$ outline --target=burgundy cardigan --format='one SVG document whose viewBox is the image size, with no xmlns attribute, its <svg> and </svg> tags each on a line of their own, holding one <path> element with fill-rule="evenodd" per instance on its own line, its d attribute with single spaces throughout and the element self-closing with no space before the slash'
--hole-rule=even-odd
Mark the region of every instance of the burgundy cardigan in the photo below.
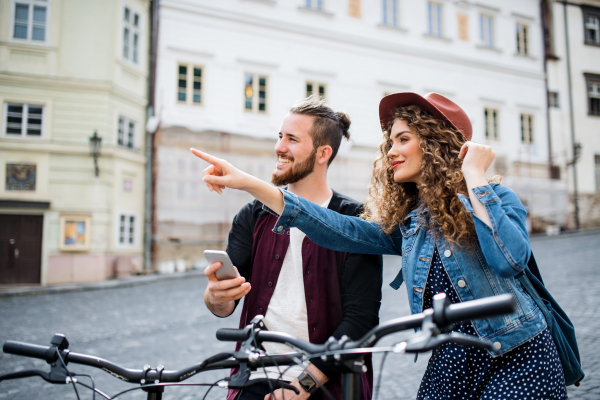
<svg viewBox="0 0 600 400">
<path fill-rule="evenodd" d="M 306 236 L 302 244 L 302 255 L 309 336 L 310 343 L 323 343 L 331 336 L 338 338 L 346 335 L 353 339 L 358 339 L 379 323 L 378 314 L 381 301 L 382 271 L 382 256 L 337 252 L 318 246 Z M 245 206 L 234 218 L 229 236 L 227 252 L 241 274 L 253 285 L 244 301 L 239 326 L 244 328 L 256 315 L 265 314 L 276 285 L 289 244 L 289 230 L 283 235 L 271 232 L 278 218 L 263 210 L 261 202 L 253 201 Z M 341 398 L 341 376 L 334 367 L 317 359 L 311 359 L 312 363 L 331 379 L 324 385 L 335 398 Z M 346 215 L 358 215 L 362 205 L 351 199 L 334 192 L 328 208 Z M 363 400 L 371 399 L 373 384 L 372 358 L 368 357 L 365 361 L 369 371 L 362 375 Z M 234 400 L 238 390 L 230 390 L 226 400 Z M 315 400 L 324 397 L 319 390 L 310 398 Z M 231 374 L 238 372 L 234 369 Z"/>
</svg>

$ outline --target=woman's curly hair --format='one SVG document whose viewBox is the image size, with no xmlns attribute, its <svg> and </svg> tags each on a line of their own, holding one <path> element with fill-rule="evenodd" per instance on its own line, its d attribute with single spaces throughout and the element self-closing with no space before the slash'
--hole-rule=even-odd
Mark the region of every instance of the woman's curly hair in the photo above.
<svg viewBox="0 0 600 400">
<path fill-rule="evenodd" d="M 436 118 L 417 105 L 401 106 L 392 111 L 392 117 L 383 132 L 384 139 L 380 146 L 380 152 L 375 162 L 367 203 L 362 218 L 379 223 L 385 233 L 389 234 L 403 221 L 407 214 L 418 207 L 427 213 L 426 217 L 430 227 L 439 229 L 448 242 L 455 244 L 461 243 L 471 245 L 475 243 L 475 232 L 473 220 L 458 197 L 457 192 L 468 197 L 468 190 L 461 170 L 462 162 L 458 157 L 461 148 L 466 140 L 457 129 L 447 122 Z M 419 183 L 397 183 L 394 179 L 394 172 L 387 155 L 391 147 L 390 135 L 394 122 L 398 119 L 404 120 L 420 140 L 419 146 L 422 150 L 421 173 Z"/>
</svg>

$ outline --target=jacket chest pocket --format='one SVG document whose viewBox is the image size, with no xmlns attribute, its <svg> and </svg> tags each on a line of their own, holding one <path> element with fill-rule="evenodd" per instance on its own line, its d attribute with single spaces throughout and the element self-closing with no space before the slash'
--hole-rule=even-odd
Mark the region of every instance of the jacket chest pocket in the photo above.
<svg viewBox="0 0 600 400">
<path fill-rule="evenodd" d="M 406 218 L 400 226 L 400 230 L 402 234 L 402 256 L 406 256 L 406 254 L 411 251 L 416 239 L 418 233 L 420 228 L 424 225 L 424 218 L 418 215 L 414 215 Z"/>
</svg>

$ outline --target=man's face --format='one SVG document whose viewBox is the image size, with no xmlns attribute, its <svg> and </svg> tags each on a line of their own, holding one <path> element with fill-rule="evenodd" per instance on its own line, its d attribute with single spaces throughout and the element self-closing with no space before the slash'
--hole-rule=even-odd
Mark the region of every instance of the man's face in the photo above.
<svg viewBox="0 0 600 400">
<path fill-rule="evenodd" d="M 279 139 L 275 147 L 277 158 L 276 166 L 272 174 L 272 183 L 277 186 L 282 186 L 294 183 L 304 178 L 314 171 L 317 150 L 314 148 L 312 139 L 309 133 L 315 117 L 311 116 L 289 113 L 283 120 L 279 135 Z"/>
</svg>

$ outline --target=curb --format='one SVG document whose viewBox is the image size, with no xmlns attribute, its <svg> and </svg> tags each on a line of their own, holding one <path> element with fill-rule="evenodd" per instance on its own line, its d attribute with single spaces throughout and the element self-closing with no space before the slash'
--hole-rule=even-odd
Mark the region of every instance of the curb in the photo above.
<svg viewBox="0 0 600 400">
<path fill-rule="evenodd" d="M 35 295 L 67 293 L 74 292 L 111 289 L 135 286 L 149 284 L 160 281 L 190 278 L 198 278 L 205 277 L 203 270 L 191 270 L 185 272 L 169 274 L 160 274 L 133 276 L 128 278 L 81 284 L 75 284 L 51 286 L 34 286 L 4 289 L 0 289 L 0 298 Z"/>
<path fill-rule="evenodd" d="M 587 230 L 569 230 L 561 232 L 559 235 L 549 236 L 544 233 L 539 233 L 530 235 L 530 241 L 537 241 L 550 240 L 567 237 L 576 237 L 592 235 L 600 235 L 600 229 L 591 229 Z"/>
</svg>

